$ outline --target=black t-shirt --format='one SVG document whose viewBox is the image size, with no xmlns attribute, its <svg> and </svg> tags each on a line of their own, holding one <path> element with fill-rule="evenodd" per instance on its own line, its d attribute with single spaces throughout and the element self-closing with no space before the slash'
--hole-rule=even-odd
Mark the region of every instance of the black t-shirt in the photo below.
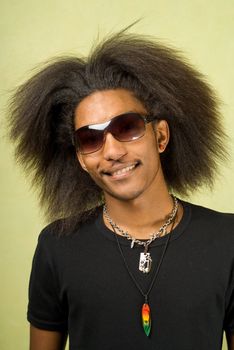
<svg viewBox="0 0 234 350">
<path fill-rule="evenodd" d="M 201 207 L 182 202 L 184 209 L 184 214 L 181 221 L 171 234 L 168 248 L 156 280 L 149 295 L 149 302 L 151 310 L 152 324 L 151 334 L 148 338 L 143 331 L 141 320 L 141 309 L 144 299 L 129 275 L 119 251 L 114 233 L 105 226 L 101 215 L 92 223 L 83 225 L 76 233 L 59 237 L 51 233 L 51 225 L 45 228 L 40 235 L 33 262 L 29 292 L 28 320 L 33 326 L 47 330 L 69 332 L 70 350 L 118 350 L 122 349 L 193 350 L 221 350 L 223 330 L 234 334 L 234 215 L 220 213 Z M 138 270 L 139 255 L 143 248 L 136 245 L 131 250 L 129 241 L 123 237 L 118 237 L 126 260 L 132 273 L 144 292 L 148 289 L 162 253 L 167 236 L 155 240 L 149 247 L 153 262 L 152 268 L 149 274 L 144 274 Z"/>
</svg>

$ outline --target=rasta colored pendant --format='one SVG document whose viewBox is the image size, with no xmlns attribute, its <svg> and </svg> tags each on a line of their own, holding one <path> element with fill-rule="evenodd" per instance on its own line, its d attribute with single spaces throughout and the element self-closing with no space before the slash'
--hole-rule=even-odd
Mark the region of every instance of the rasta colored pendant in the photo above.
<svg viewBox="0 0 234 350">
<path fill-rule="evenodd" d="M 144 331 L 147 336 L 148 337 L 150 333 L 151 327 L 151 321 L 150 308 L 148 303 L 144 303 L 142 307 L 142 323 Z"/>
</svg>

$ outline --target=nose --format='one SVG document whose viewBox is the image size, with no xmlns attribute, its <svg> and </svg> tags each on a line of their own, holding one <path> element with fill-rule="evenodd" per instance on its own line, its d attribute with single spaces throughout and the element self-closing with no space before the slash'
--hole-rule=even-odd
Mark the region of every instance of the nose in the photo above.
<svg viewBox="0 0 234 350">
<path fill-rule="evenodd" d="M 114 138 L 112 134 L 108 132 L 105 136 L 105 139 L 102 152 L 103 152 L 103 156 L 105 160 L 117 160 L 121 158 L 127 153 L 126 148 L 124 144 L 124 142 L 121 142 Z"/>
</svg>

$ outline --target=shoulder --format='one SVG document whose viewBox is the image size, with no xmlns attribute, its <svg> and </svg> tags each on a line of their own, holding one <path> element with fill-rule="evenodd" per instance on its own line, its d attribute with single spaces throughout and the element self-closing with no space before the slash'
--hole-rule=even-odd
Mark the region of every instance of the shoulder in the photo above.
<svg viewBox="0 0 234 350">
<path fill-rule="evenodd" d="M 209 217 L 224 218 L 226 217 L 231 219 L 234 220 L 234 213 L 230 213 L 222 212 L 209 208 L 199 205 L 191 203 L 181 201 L 183 202 L 181 203 L 185 203 L 185 205 L 189 205 L 194 213 L 198 213 L 204 215 L 205 217 Z"/>
<path fill-rule="evenodd" d="M 56 248 L 69 245 L 76 244 L 81 241 L 86 240 L 95 230 L 95 225 L 96 217 L 90 218 L 85 222 L 73 222 L 69 219 L 59 220 L 53 222 L 44 227 L 40 233 L 38 239 L 38 246 L 44 246 L 52 248 Z"/>
<path fill-rule="evenodd" d="M 34 256 L 34 260 L 38 262 L 38 265 L 42 263 L 51 266 L 51 269 L 59 271 L 63 271 L 65 266 L 69 269 L 71 261 L 76 261 L 80 259 L 83 255 L 87 256 L 90 250 L 95 249 L 97 242 L 98 238 L 95 220 L 90 221 L 90 222 L 79 225 L 79 227 L 72 231 L 66 231 L 63 235 L 59 234 L 58 225 L 62 224 L 56 221 L 51 223 L 44 228 L 39 235 L 36 251 Z"/>
<path fill-rule="evenodd" d="M 184 205 L 189 205 L 191 209 L 192 217 L 194 220 L 198 220 L 205 223 L 205 222 L 209 222 L 211 224 L 221 224 L 221 223 L 229 226 L 233 228 L 234 230 L 234 215 L 233 213 L 229 213 L 221 212 L 195 204 L 183 202 L 186 204 Z"/>
<path fill-rule="evenodd" d="M 100 214 L 102 207 L 100 206 L 91 209 L 85 212 L 77 214 L 77 217 L 74 216 L 61 219 L 54 221 L 46 226 L 42 231 L 39 237 L 40 240 L 49 240 L 63 239 L 67 237 L 73 236 L 80 232 L 89 230 L 94 223 L 97 218 Z"/>
<path fill-rule="evenodd" d="M 189 208 L 190 214 L 190 228 L 193 233 L 204 240 L 205 236 L 209 241 L 209 239 L 214 240 L 220 243 L 224 242 L 227 246 L 229 243 L 233 250 L 234 238 L 234 214 L 230 213 L 225 213 L 221 212 L 198 205 L 182 202 L 185 207 Z"/>
</svg>

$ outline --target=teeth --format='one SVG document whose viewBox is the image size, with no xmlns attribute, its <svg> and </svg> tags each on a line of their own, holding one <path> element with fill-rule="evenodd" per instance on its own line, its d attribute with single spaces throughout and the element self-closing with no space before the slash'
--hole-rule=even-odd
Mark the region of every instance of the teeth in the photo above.
<svg viewBox="0 0 234 350">
<path fill-rule="evenodd" d="M 118 175 L 120 175 L 128 172 L 134 168 L 135 166 L 136 165 L 132 165 L 130 166 L 129 166 L 117 171 L 112 174 L 113 176 Z"/>
</svg>

